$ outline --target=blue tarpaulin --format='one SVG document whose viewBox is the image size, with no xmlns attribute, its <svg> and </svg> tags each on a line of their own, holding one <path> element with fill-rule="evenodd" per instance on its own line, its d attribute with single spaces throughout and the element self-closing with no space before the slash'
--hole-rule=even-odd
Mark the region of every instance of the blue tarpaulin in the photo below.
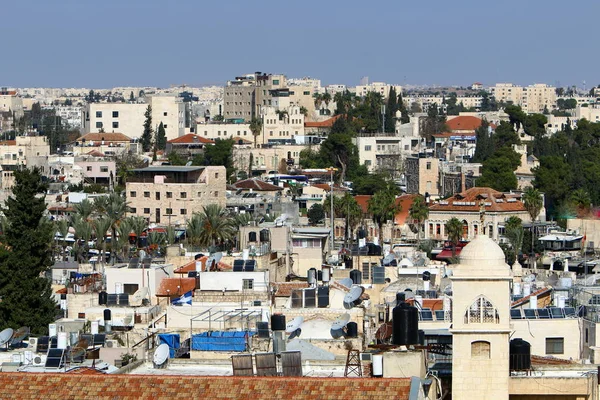
<svg viewBox="0 0 600 400">
<path fill-rule="evenodd" d="M 255 334 L 255 332 L 239 331 L 215 331 L 211 332 L 206 332 L 199 334 L 192 335 L 191 346 L 191 350 L 208 351 L 231 351 L 242 352 L 246 350 L 247 344 L 247 338 Z"/>
<path fill-rule="evenodd" d="M 166 344 L 169 346 L 170 354 L 170 358 L 174 358 L 175 356 L 175 352 L 180 346 L 180 335 L 178 334 L 158 334 L 159 344 Z"/>
</svg>

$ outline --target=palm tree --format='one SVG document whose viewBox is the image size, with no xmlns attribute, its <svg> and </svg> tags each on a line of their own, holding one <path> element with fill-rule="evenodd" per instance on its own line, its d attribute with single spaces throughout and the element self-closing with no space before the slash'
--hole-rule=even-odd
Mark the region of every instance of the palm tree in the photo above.
<svg viewBox="0 0 600 400">
<path fill-rule="evenodd" d="M 535 221 L 538 217 L 543 207 L 543 200 L 541 194 L 536 188 L 529 187 L 522 193 L 522 199 L 525 208 L 529 215 L 531 219 L 532 224 L 531 231 L 531 245 L 530 266 L 533 270 L 536 267 L 535 260 L 534 242 L 535 232 Z"/>
<path fill-rule="evenodd" d="M 346 246 L 348 246 L 348 242 L 352 236 L 355 229 L 360 223 L 362 219 L 363 213 L 355 198 L 349 193 L 346 193 L 339 201 L 340 205 L 339 208 L 342 215 L 345 220 L 345 238 Z M 334 201 L 334 211 L 335 209 L 335 199 Z"/>
<path fill-rule="evenodd" d="M 108 230 L 111 228 L 111 222 L 109 218 L 103 217 L 99 217 L 93 221 L 93 225 L 96 238 L 97 241 L 100 241 L 101 245 L 101 253 L 98 261 L 102 260 L 102 264 L 105 264 L 106 243 L 107 235 Z M 98 248 L 98 242 L 96 246 Z"/>
<path fill-rule="evenodd" d="M 70 226 L 69 222 L 67 219 L 63 219 L 55 222 L 56 228 L 56 232 L 61 235 L 62 239 L 62 259 L 64 262 L 66 254 L 66 241 Z"/>
<path fill-rule="evenodd" d="M 148 233 L 148 244 L 150 249 L 155 251 L 159 251 L 159 252 L 166 242 L 166 240 L 165 235 L 161 232 L 153 231 Z"/>
<path fill-rule="evenodd" d="M 588 211 L 591 206 L 591 199 L 589 193 L 583 189 L 580 188 L 572 192 L 570 199 L 571 203 L 576 207 L 578 214 Z"/>
<path fill-rule="evenodd" d="M 76 204 L 74 204 L 74 210 L 77 215 L 79 215 L 82 219 L 87 220 L 91 215 L 94 211 L 94 204 L 90 201 L 87 199 L 83 199 L 80 203 Z"/>
<path fill-rule="evenodd" d="M 113 244 L 111 247 L 111 257 L 114 266 L 116 255 L 116 249 L 114 245 L 116 242 L 116 235 L 117 229 L 120 223 L 125 217 L 128 210 L 128 206 L 124 197 L 118 193 L 112 193 L 106 198 L 105 209 L 105 214 L 111 223 L 111 240 Z"/>
<path fill-rule="evenodd" d="M 192 236 L 192 241 L 203 247 L 216 246 L 234 238 L 235 232 L 234 224 L 232 218 L 228 215 L 227 210 L 217 204 L 212 204 L 204 207 L 202 213 L 194 213 L 191 220 L 188 223 L 188 230 Z"/>
<path fill-rule="evenodd" d="M 318 93 L 314 93 L 313 96 L 314 97 L 314 101 L 315 109 L 318 110 L 321 108 L 321 105 L 323 101 L 323 95 L 322 95 Z"/>
<path fill-rule="evenodd" d="M 139 243 L 141 236 L 147 227 L 148 226 L 147 222 L 145 218 L 141 216 L 130 216 L 127 220 L 132 230 L 136 236 L 136 250 L 139 246 Z"/>
<path fill-rule="evenodd" d="M 127 218 L 122 220 L 121 220 L 116 230 L 117 236 L 112 238 L 114 244 L 115 256 L 118 252 L 127 253 L 123 255 L 129 256 L 129 235 L 132 230 L 132 226 Z M 125 252 L 125 248 L 127 251 Z"/>
<path fill-rule="evenodd" d="M 409 215 L 412 220 L 418 222 L 419 228 L 418 241 L 420 242 L 421 238 L 420 236 L 420 232 L 423 232 L 423 237 L 425 232 L 424 223 L 428 217 L 429 213 L 429 209 L 426 203 L 425 199 L 422 195 L 418 195 L 413 201 L 409 210 Z"/>
<path fill-rule="evenodd" d="M 378 226 L 379 230 L 379 234 L 381 237 L 381 243 L 383 243 L 383 224 L 387 221 L 391 220 L 393 221 L 396 214 L 401 211 L 401 204 L 396 202 L 395 195 L 390 186 L 386 190 L 375 193 L 368 202 L 368 210 L 371 215 L 373 220 Z"/>
<path fill-rule="evenodd" d="M 260 134 L 261 133 L 263 124 L 262 119 L 256 118 L 255 117 L 251 119 L 249 126 L 249 127 L 254 137 L 254 146 L 256 149 L 257 145 L 257 139 Z"/>
<path fill-rule="evenodd" d="M 76 214 L 73 221 L 73 225 L 75 232 L 75 238 L 79 241 L 83 241 L 83 250 L 85 251 L 85 255 L 84 259 L 86 262 L 88 258 L 89 246 L 89 242 L 92 236 L 92 228 L 91 224 L 87 220 Z"/>
<path fill-rule="evenodd" d="M 325 102 L 326 106 L 327 108 L 332 99 L 331 94 L 327 92 L 325 92 L 322 96 L 322 101 Z"/>
<path fill-rule="evenodd" d="M 518 217 L 512 216 L 506 220 L 505 225 L 505 236 L 509 241 L 515 253 L 516 259 L 517 261 L 523 243 L 524 231 L 522 225 L 522 220 Z"/>
<path fill-rule="evenodd" d="M 460 241 L 462 237 L 463 231 L 463 224 L 460 220 L 455 217 L 453 217 L 445 223 L 445 231 L 449 241 L 452 243 L 452 256 L 455 257 L 456 255 L 456 247 Z"/>
</svg>

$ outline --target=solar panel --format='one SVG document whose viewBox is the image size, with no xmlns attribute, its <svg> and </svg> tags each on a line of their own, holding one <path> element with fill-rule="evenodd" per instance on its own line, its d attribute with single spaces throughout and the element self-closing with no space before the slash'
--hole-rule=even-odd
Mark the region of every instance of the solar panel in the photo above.
<svg viewBox="0 0 600 400">
<path fill-rule="evenodd" d="M 511 319 L 523 319 L 520 309 L 511 309 L 510 312 Z"/>
<path fill-rule="evenodd" d="M 316 289 L 309 289 L 304 291 L 304 306 L 308 308 L 309 307 L 316 307 Z"/>
<path fill-rule="evenodd" d="M 37 343 L 37 351 L 39 352 L 43 352 L 48 350 L 49 346 L 49 342 L 50 338 L 47 336 L 42 336 L 38 338 Z"/>
<path fill-rule="evenodd" d="M 524 314 L 526 319 L 537 319 L 536 309 L 524 309 Z"/>
<path fill-rule="evenodd" d="M 252 272 L 255 270 L 256 264 L 256 260 L 247 260 L 245 263 L 244 267 L 244 271 L 247 272 Z"/>
<path fill-rule="evenodd" d="M 126 293 L 122 293 L 118 295 L 118 301 L 120 306 L 129 306 L 129 294 Z"/>
<path fill-rule="evenodd" d="M 57 337 L 55 336 L 51 338 L 50 339 L 50 343 L 49 348 L 56 349 L 57 347 Z"/>
<path fill-rule="evenodd" d="M 435 312 L 435 316 L 436 320 L 440 321 L 444 321 L 445 319 L 445 312 L 442 310 L 436 310 Z"/>
<path fill-rule="evenodd" d="M 116 294 L 108 294 L 107 297 L 107 306 L 113 306 L 117 305 L 118 299 L 118 295 Z"/>
<path fill-rule="evenodd" d="M 62 367 L 64 363 L 63 361 L 65 350 L 63 349 L 49 349 L 47 355 L 46 363 L 45 364 L 45 368 L 57 368 L 57 369 Z"/>
<path fill-rule="evenodd" d="M 106 335 L 104 334 L 94 334 L 93 337 L 93 347 L 100 346 L 104 347 L 106 339 Z"/>
<path fill-rule="evenodd" d="M 429 309 L 424 309 L 420 311 L 420 317 L 421 321 L 433 321 L 433 314 L 431 310 Z"/>
<path fill-rule="evenodd" d="M 81 340 L 85 340 L 87 342 L 88 346 L 92 346 L 93 344 L 93 335 L 89 334 L 83 334 L 79 336 Z"/>
<path fill-rule="evenodd" d="M 129 268 L 138 268 L 139 264 L 139 258 L 137 257 L 133 257 L 129 260 L 128 267 Z"/>
<path fill-rule="evenodd" d="M 151 257 L 145 257 L 142 261 L 142 266 L 145 268 L 150 268 L 151 264 Z"/>
<path fill-rule="evenodd" d="M 568 317 L 575 317 L 576 315 L 576 311 L 574 307 L 565 307 L 564 310 L 565 316 Z"/>
<path fill-rule="evenodd" d="M 551 307 L 550 310 L 551 317 L 554 319 L 562 318 L 566 317 L 565 316 L 563 312 L 563 309 L 558 307 Z"/>
<path fill-rule="evenodd" d="M 550 311 L 547 309 L 537 309 L 537 313 L 539 318 L 542 319 L 550 319 Z"/>
<path fill-rule="evenodd" d="M 236 259 L 238 260 L 234 260 L 233 267 L 233 272 L 242 272 L 244 269 L 244 265 L 245 261 L 241 259 Z"/>
</svg>

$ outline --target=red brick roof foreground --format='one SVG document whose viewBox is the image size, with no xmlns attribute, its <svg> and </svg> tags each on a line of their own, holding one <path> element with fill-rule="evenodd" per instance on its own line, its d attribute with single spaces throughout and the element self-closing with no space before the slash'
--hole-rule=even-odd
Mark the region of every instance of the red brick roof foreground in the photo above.
<svg viewBox="0 0 600 400">
<path fill-rule="evenodd" d="M 520 194 L 502 193 L 487 187 L 474 187 L 463 192 L 457 194 L 445 200 L 441 200 L 430 207 L 430 211 L 437 212 L 441 211 L 445 212 L 452 211 L 479 212 L 480 208 L 479 204 L 482 199 L 486 203 L 485 207 L 487 212 L 516 212 L 525 211 L 524 205 L 520 198 Z"/>
<path fill-rule="evenodd" d="M 95 399 L 171 399 L 181 397 L 193 399 L 245 399 L 250 398 L 254 400 L 293 399 L 331 399 L 335 400 L 362 399 L 408 399 L 410 390 L 410 378 L 383 379 L 367 378 L 333 378 L 259 377 L 174 376 L 116 375 L 93 375 L 46 373 L 0 373 L 0 386 L 4 395 L 24 400 L 53 399 Z"/>
</svg>

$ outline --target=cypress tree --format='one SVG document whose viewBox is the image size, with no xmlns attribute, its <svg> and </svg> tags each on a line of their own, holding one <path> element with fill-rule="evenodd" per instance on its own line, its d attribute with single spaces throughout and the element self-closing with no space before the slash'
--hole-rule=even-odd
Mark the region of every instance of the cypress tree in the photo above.
<svg viewBox="0 0 600 400">
<path fill-rule="evenodd" d="M 141 139 L 142 148 L 145 153 L 151 150 L 152 144 L 153 129 L 152 128 L 152 108 L 149 104 L 145 113 L 145 119 L 143 127 L 144 127 L 143 132 Z"/>
<path fill-rule="evenodd" d="M 155 142 L 156 144 L 156 148 L 159 150 L 165 150 L 167 141 L 166 134 L 162 121 L 161 122 L 157 130 Z"/>
<path fill-rule="evenodd" d="M 385 119 L 385 132 L 390 133 L 395 133 L 395 127 L 396 119 L 395 121 L 396 113 L 397 109 L 398 111 L 397 97 L 395 89 L 392 85 L 389 92 L 388 101 L 386 106 Z"/>
<path fill-rule="evenodd" d="M 12 195 L 6 200 L 3 212 L 6 217 L 7 224 L 2 241 L 4 245 L 0 249 L 0 328 L 28 326 L 34 334 L 47 334 L 48 324 L 55 320 L 57 311 L 51 288 L 51 281 L 45 276 L 51 265 L 51 244 L 53 237 L 53 227 L 44 215 L 46 208 L 44 197 L 47 187 L 42 181 L 39 169 L 22 169 L 14 171 L 15 183 Z"/>
</svg>

